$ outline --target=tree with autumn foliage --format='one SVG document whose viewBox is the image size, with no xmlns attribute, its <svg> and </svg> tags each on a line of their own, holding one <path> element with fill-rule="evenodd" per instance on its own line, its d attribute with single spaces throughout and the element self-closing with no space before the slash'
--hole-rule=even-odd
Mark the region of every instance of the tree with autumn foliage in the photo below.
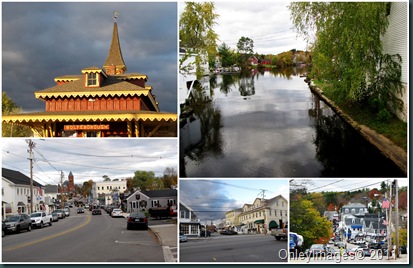
<svg viewBox="0 0 413 268">
<path fill-rule="evenodd" d="M 324 242 L 328 242 L 332 234 L 332 224 L 327 218 L 323 217 L 320 213 L 315 207 L 313 202 L 309 200 L 301 199 L 297 199 L 291 202 L 290 209 L 290 220 L 289 227 L 291 231 L 299 234 L 303 236 L 304 240 L 304 248 L 309 248 L 312 244 L 323 241 Z"/>
</svg>

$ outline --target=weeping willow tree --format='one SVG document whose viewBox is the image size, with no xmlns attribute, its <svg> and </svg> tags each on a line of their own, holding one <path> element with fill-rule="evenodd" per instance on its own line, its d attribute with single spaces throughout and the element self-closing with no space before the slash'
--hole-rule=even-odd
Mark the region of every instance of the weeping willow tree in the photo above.
<svg viewBox="0 0 413 268">
<path fill-rule="evenodd" d="M 180 17 L 179 24 L 179 31 L 180 47 L 187 49 L 184 55 L 180 60 L 179 65 L 180 73 L 184 74 L 195 70 L 196 74 L 198 78 L 203 75 L 201 66 L 208 62 L 210 56 L 214 57 L 216 55 L 218 35 L 215 32 L 213 28 L 219 15 L 215 13 L 215 7 L 213 2 L 186 2 L 184 10 Z M 194 64 L 185 65 L 183 64 L 191 55 L 196 55 Z"/>
<path fill-rule="evenodd" d="M 389 108 L 396 110 L 401 109 L 402 101 L 395 96 L 403 91 L 401 80 L 401 58 L 399 54 L 393 55 L 383 54 L 381 39 L 387 28 L 388 24 L 387 16 L 390 9 L 390 3 L 378 2 L 298 2 L 289 5 L 292 21 L 297 33 L 307 39 L 313 48 L 312 56 L 313 66 L 312 74 L 314 78 L 328 82 L 332 87 L 336 98 L 340 101 L 348 101 L 357 102 L 370 108 L 372 112 L 377 113 L 379 119 L 387 119 L 390 115 Z"/>
</svg>

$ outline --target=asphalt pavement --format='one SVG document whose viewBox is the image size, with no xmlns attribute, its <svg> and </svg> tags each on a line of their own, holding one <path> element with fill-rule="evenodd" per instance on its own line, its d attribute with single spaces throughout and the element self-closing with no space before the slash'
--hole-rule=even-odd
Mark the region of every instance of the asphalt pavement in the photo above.
<svg viewBox="0 0 413 268">
<path fill-rule="evenodd" d="M 177 235 L 177 230 L 176 217 L 171 219 L 163 220 L 153 220 L 149 219 L 149 224 L 148 228 L 157 238 L 163 249 L 164 256 L 165 262 L 177 262 L 178 258 Z M 123 217 L 127 218 L 129 214 L 127 213 L 123 213 Z"/>
</svg>

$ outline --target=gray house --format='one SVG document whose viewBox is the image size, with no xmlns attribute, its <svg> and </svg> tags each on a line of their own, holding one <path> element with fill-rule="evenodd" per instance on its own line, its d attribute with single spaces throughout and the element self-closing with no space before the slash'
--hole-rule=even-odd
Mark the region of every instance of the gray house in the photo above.
<svg viewBox="0 0 413 268">
<path fill-rule="evenodd" d="M 175 206 L 176 211 L 177 197 L 177 189 L 166 189 L 164 190 L 137 190 L 126 199 L 127 209 L 126 209 L 128 213 L 142 211 L 147 211 L 151 208 L 158 207 Z"/>
<path fill-rule="evenodd" d="M 187 235 L 189 237 L 195 237 L 200 235 L 200 228 L 201 224 L 200 224 L 199 220 L 197 220 L 192 208 L 188 206 L 188 205 L 181 201 L 180 200 L 179 207 L 179 223 L 180 233 Z"/>
</svg>

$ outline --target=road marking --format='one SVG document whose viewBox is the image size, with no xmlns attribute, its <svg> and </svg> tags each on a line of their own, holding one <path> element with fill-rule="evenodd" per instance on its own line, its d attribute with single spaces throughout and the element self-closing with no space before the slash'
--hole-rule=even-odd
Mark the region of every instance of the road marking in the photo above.
<svg viewBox="0 0 413 268">
<path fill-rule="evenodd" d="M 6 251 L 10 251 L 24 247 L 38 243 L 44 241 L 60 236 L 71 232 L 81 228 L 88 224 L 89 223 L 91 219 L 91 215 L 88 215 L 88 218 L 86 222 L 76 227 L 65 231 L 57 234 L 46 237 L 33 241 L 23 244 L 13 247 L 3 249 Z"/>
<path fill-rule="evenodd" d="M 115 243 L 122 244 L 128 244 L 141 245 L 145 245 L 158 246 L 158 244 L 153 242 L 145 241 L 121 241 L 115 240 Z"/>
</svg>

